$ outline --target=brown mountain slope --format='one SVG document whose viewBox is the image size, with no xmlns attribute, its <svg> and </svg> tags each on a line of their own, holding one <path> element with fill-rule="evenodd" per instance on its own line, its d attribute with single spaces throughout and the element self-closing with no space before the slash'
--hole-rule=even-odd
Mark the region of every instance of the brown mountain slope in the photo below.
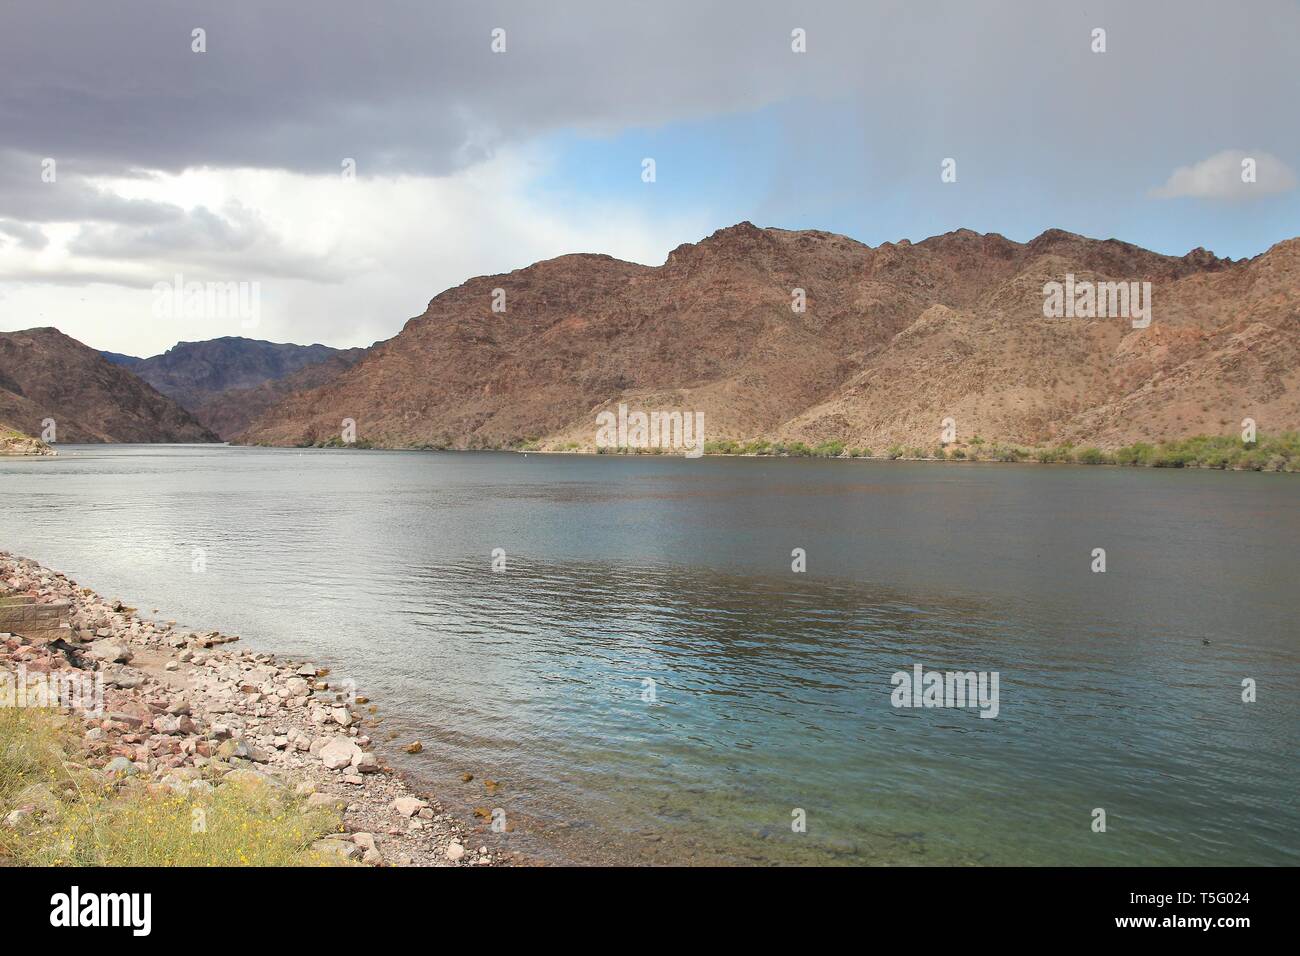
<svg viewBox="0 0 1300 956">
<path fill-rule="evenodd" d="M 360 363 L 319 388 L 292 396 L 262 415 L 239 440 L 277 444 L 311 443 L 335 438 L 345 417 L 357 421 L 357 438 L 382 446 L 502 447 L 540 438 L 544 447 L 594 445 L 596 412 L 624 401 L 634 408 L 703 411 L 707 438 L 778 438 L 812 443 L 834 439 L 875 448 L 897 443 L 933 445 L 944 417 L 956 419 L 959 441 L 973 437 L 1031 444 L 1065 439 L 1115 445 L 1137 439 L 1234 430 L 1249 415 L 1267 432 L 1300 426 L 1297 368 L 1300 241 L 1283 242 L 1255 260 L 1233 263 L 1199 249 L 1182 257 L 1165 256 L 1114 240 L 1098 241 L 1052 229 L 1026 244 L 963 230 L 915 243 L 887 243 L 875 248 L 826 232 L 761 229 L 744 223 L 674 250 L 661 267 L 646 267 L 595 255 L 568 255 L 504 275 L 477 278 L 438 296 L 394 338 L 373 348 Z M 1136 330 L 1128 318 L 1044 319 L 1044 282 L 1062 281 L 1067 272 L 1082 280 L 1152 282 L 1153 322 Z M 806 312 L 791 310 L 794 288 L 806 290 Z M 497 287 L 505 291 L 506 313 L 490 308 Z"/>
<path fill-rule="evenodd" d="M 58 442 L 210 442 L 218 439 L 172 400 L 161 395 L 130 372 L 108 361 L 94 350 L 52 328 L 39 328 L 0 334 L 0 419 L 30 435 L 41 436 L 45 419 L 54 419 Z"/>
</svg>

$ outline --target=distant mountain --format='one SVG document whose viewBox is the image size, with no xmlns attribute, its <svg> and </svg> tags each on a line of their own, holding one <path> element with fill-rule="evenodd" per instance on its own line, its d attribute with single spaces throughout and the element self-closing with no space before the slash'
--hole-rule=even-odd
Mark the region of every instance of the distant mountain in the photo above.
<svg viewBox="0 0 1300 956">
<path fill-rule="evenodd" d="M 100 354 L 113 363 L 133 370 L 142 364 L 147 360 L 125 354 L 108 351 L 101 351 Z"/>
<path fill-rule="evenodd" d="M 227 390 L 253 388 L 266 382 L 281 379 L 306 366 L 321 362 L 336 354 L 339 350 L 320 344 L 307 345 L 285 344 L 229 336 L 198 342 L 180 342 L 162 354 L 143 359 L 109 352 L 101 353 L 109 360 L 130 369 L 160 392 L 174 399 L 192 412 Z"/>
<path fill-rule="evenodd" d="M 111 362 L 128 368 L 163 394 L 169 396 L 223 438 L 236 433 L 270 405 L 292 393 L 295 388 L 262 388 L 286 379 L 307 368 L 321 366 L 317 372 L 302 379 L 299 388 L 323 384 L 335 372 L 347 367 L 352 362 L 326 364 L 338 355 L 359 356 L 364 349 L 339 350 L 320 344 L 307 345 L 285 344 L 230 336 L 198 342 L 181 342 L 161 354 L 144 359 L 112 352 L 100 353 Z"/>
<path fill-rule="evenodd" d="M 30 436 L 40 436 L 46 431 L 43 421 L 54 420 L 57 442 L 211 442 L 219 439 L 173 400 L 162 395 L 126 369 L 107 360 L 100 353 L 52 328 L 39 328 L 0 334 L 0 420 Z"/>
<path fill-rule="evenodd" d="M 243 431 L 260 415 L 295 392 L 318 387 L 349 368 L 362 358 L 367 350 L 362 347 L 337 351 L 320 361 L 305 366 L 285 377 L 269 380 L 250 388 L 232 388 L 218 394 L 194 409 L 195 416 L 205 425 L 222 437 L 230 437 Z"/>
<path fill-rule="evenodd" d="M 633 410 L 679 409 L 704 412 L 706 438 L 845 443 L 882 452 L 893 444 L 931 448 L 939 441 L 942 419 L 953 418 L 959 443 L 974 439 L 1033 445 L 1070 441 L 1112 447 L 1135 441 L 1237 432 L 1247 416 L 1264 432 L 1300 428 L 1300 240 L 1283 241 L 1255 259 L 1234 262 L 1198 249 L 1180 258 L 1051 229 L 1026 244 L 965 229 L 924 240 L 869 246 L 830 232 L 762 229 L 745 222 L 675 249 L 658 268 L 587 254 L 562 256 L 504 275 L 478 277 L 439 295 L 395 337 L 372 347 L 362 360 L 317 388 L 292 394 L 260 416 L 237 441 L 291 446 L 337 439 L 343 418 L 355 419 L 358 439 L 382 447 L 507 447 L 533 439 L 545 447 L 593 448 L 597 413 L 625 401 Z M 1136 328 L 1130 317 L 1044 318 L 1045 284 L 1074 282 L 1151 282 L 1152 322 Z M 492 311 L 497 289 L 504 290 L 505 313 Z"/>
</svg>

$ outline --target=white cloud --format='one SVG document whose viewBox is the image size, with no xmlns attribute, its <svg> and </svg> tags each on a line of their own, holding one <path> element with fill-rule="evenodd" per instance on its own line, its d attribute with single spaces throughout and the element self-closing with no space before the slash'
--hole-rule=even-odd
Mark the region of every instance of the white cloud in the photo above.
<svg viewBox="0 0 1300 956">
<path fill-rule="evenodd" d="M 1152 198 L 1181 198 L 1185 197 L 1241 201 L 1294 190 L 1297 178 L 1290 168 L 1278 158 L 1266 152 L 1247 152 L 1239 150 L 1225 150 L 1195 164 L 1175 169 L 1165 184 L 1150 191 Z M 1243 180 L 1248 159 L 1254 162 L 1254 182 Z"/>
<path fill-rule="evenodd" d="M 519 148 L 446 177 L 406 176 L 355 179 L 260 169 L 192 169 L 180 174 L 95 181 L 107 196 L 171 206 L 183 213 L 172 223 L 104 226 L 91 223 L 61 223 L 44 227 L 48 243 L 41 250 L 13 242 L 0 244 L 0 330 L 51 325 L 96 348 L 147 356 L 183 341 L 229 335 L 349 347 L 392 336 L 435 295 L 476 275 L 505 272 L 569 252 L 599 252 L 647 264 L 660 264 L 675 245 L 697 240 L 717 228 L 711 210 L 699 208 L 675 215 L 603 202 L 550 198 L 537 194 L 534 184 L 551 172 L 548 154 Z M 244 328 L 239 319 L 161 319 L 153 316 L 153 284 L 173 281 L 177 273 L 187 281 L 260 283 L 260 324 Z"/>
</svg>

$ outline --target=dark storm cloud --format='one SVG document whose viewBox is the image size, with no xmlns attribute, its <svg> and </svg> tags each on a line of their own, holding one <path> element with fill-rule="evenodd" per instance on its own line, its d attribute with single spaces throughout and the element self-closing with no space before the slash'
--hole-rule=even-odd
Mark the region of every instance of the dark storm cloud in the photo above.
<svg viewBox="0 0 1300 956">
<path fill-rule="evenodd" d="M 53 2 L 11 5 L 0 33 L 0 121 L 9 147 L 40 156 L 70 156 L 107 171 L 133 166 L 172 171 L 195 165 L 279 167 L 308 171 L 337 171 L 342 157 L 355 157 L 362 169 L 445 173 L 483 157 L 501 143 L 564 126 L 611 128 L 759 104 L 781 90 L 770 61 L 787 49 L 790 16 L 736 7 L 699 12 L 684 4 L 359 2 L 355 0 L 313 0 L 309 3 L 225 2 Z M 507 53 L 492 54 L 489 35 L 496 26 L 506 29 Z M 191 30 L 205 29 L 207 53 L 191 52 Z M 727 52 L 740 34 L 751 53 L 742 60 Z"/>
<path fill-rule="evenodd" d="M 133 168 L 177 171 L 190 166 L 251 166 L 315 172 L 337 171 L 343 157 L 356 158 L 360 172 L 446 173 L 481 159 L 505 144 L 563 128 L 607 132 L 810 97 L 841 102 L 837 123 L 907 135 L 933 129 L 994 142 L 1031 136 L 1091 150 L 1165 141 L 1171 117 L 1192 112 L 1213 122 L 1185 163 L 1240 142 L 1268 117 L 1293 107 L 1298 81 L 1292 49 L 1300 19 L 1294 3 L 1260 0 L 1231 7 L 1193 0 L 1078 5 L 1029 2 L 742 2 L 426 2 L 407 0 L 312 0 L 308 2 L 153 0 L 8 4 L 0 27 L 0 146 L 28 156 L 63 158 L 84 170 L 117 173 Z M 1087 37 L 1094 26 L 1108 28 L 1109 53 L 1092 56 Z M 807 29 L 807 55 L 790 54 L 790 30 Z M 490 32 L 504 27 L 508 52 L 492 54 Z M 207 53 L 191 52 L 191 30 L 206 29 Z M 815 148 L 817 129 L 792 131 Z M 892 151 L 906 157 L 905 140 Z"/>
<path fill-rule="evenodd" d="M 63 161 L 56 158 L 24 153 L 14 150 L 0 150 L 0 215 L 33 222 L 102 221 L 139 224 L 154 224 L 181 219 L 185 212 L 179 206 L 150 200 L 125 198 L 88 182 L 83 174 L 88 169 L 86 164 L 75 160 Z M 46 157 L 55 159 L 52 182 L 43 178 L 43 161 Z"/>
</svg>

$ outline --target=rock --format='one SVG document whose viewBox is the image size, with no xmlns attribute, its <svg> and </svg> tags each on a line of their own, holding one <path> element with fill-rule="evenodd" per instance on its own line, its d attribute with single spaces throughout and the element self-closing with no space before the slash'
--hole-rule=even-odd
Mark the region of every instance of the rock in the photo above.
<svg viewBox="0 0 1300 956">
<path fill-rule="evenodd" d="M 423 749 L 422 744 L 418 741 L 414 741 L 403 748 L 408 754 L 417 754 L 421 753 Z"/>
<path fill-rule="evenodd" d="M 426 802 L 413 797 L 399 797 L 394 800 L 390 806 L 404 816 L 411 817 L 429 805 Z"/>
<path fill-rule="evenodd" d="M 465 848 L 459 842 L 452 842 L 447 847 L 445 853 L 447 859 L 451 862 L 459 862 L 465 855 Z"/>
<path fill-rule="evenodd" d="M 358 750 L 357 756 L 353 760 L 353 766 L 358 772 L 363 774 L 376 773 L 380 770 L 378 759 L 375 754 Z"/>
<path fill-rule="evenodd" d="M 285 786 L 282 782 L 269 774 L 250 768 L 238 768 L 228 772 L 222 779 L 222 785 L 229 783 L 252 785 L 268 785 L 278 787 Z"/>
<path fill-rule="evenodd" d="M 102 769 L 106 775 L 115 776 L 121 775 L 130 776 L 138 775 L 140 771 L 130 760 L 123 756 L 116 756 Z"/>
<path fill-rule="evenodd" d="M 312 843 L 312 850 L 331 855 L 336 855 L 346 860 L 353 860 L 362 856 L 363 850 L 353 842 L 333 839 L 327 839 Z"/>
<path fill-rule="evenodd" d="M 154 719 L 152 726 L 156 733 L 167 735 L 180 733 L 179 726 L 180 718 L 172 716 L 160 716 Z"/>
<path fill-rule="evenodd" d="M 143 685 L 147 679 L 143 673 L 133 668 L 127 667 L 120 667 L 105 673 L 105 683 L 109 686 L 126 690 L 135 689 Z"/>
<path fill-rule="evenodd" d="M 323 808 L 341 811 L 345 810 L 348 802 L 345 798 L 329 794 L 314 792 L 307 796 L 306 805 L 308 809 L 319 809 Z"/>
<path fill-rule="evenodd" d="M 133 657 L 132 653 L 125 643 L 119 640 L 109 638 L 105 638 L 87 645 L 86 650 L 93 658 L 109 663 L 125 663 L 130 661 Z"/>
<path fill-rule="evenodd" d="M 17 793 L 11 800 L 11 805 L 21 809 L 27 809 L 39 814 L 51 814 L 58 810 L 59 800 L 45 784 L 32 784 Z"/>
<path fill-rule="evenodd" d="M 7 828 L 14 829 L 18 829 L 28 820 L 34 818 L 35 814 L 33 810 L 25 808 L 20 808 L 11 812 L 5 817 L 4 824 Z"/>
<path fill-rule="evenodd" d="M 331 716 L 334 722 L 345 728 L 349 727 L 353 724 L 353 720 L 352 716 L 346 707 L 334 707 L 331 711 Z"/>
<path fill-rule="evenodd" d="M 353 834 L 353 842 L 363 850 L 363 862 L 369 865 L 382 865 L 384 861 L 380 853 L 373 834 L 361 832 Z"/>
<path fill-rule="evenodd" d="M 173 660 L 174 661 L 168 661 L 165 665 L 165 670 L 171 672 L 179 670 L 179 666 L 178 662 Z"/>
<path fill-rule="evenodd" d="M 340 737 L 336 737 L 320 749 L 319 756 L 323 764 L 327 769 L 336 770 L 350 766 L 358 749 L 350 739 Z"/>
<path fill-rule="evenodd" d="M 242 740 L 227 739 L 221 743 L 216 752 L 216 758 L 222 760 L 229 760 L 233 758 L 248 760 L 253 759 L 253 750 Z"/>
</svg>

